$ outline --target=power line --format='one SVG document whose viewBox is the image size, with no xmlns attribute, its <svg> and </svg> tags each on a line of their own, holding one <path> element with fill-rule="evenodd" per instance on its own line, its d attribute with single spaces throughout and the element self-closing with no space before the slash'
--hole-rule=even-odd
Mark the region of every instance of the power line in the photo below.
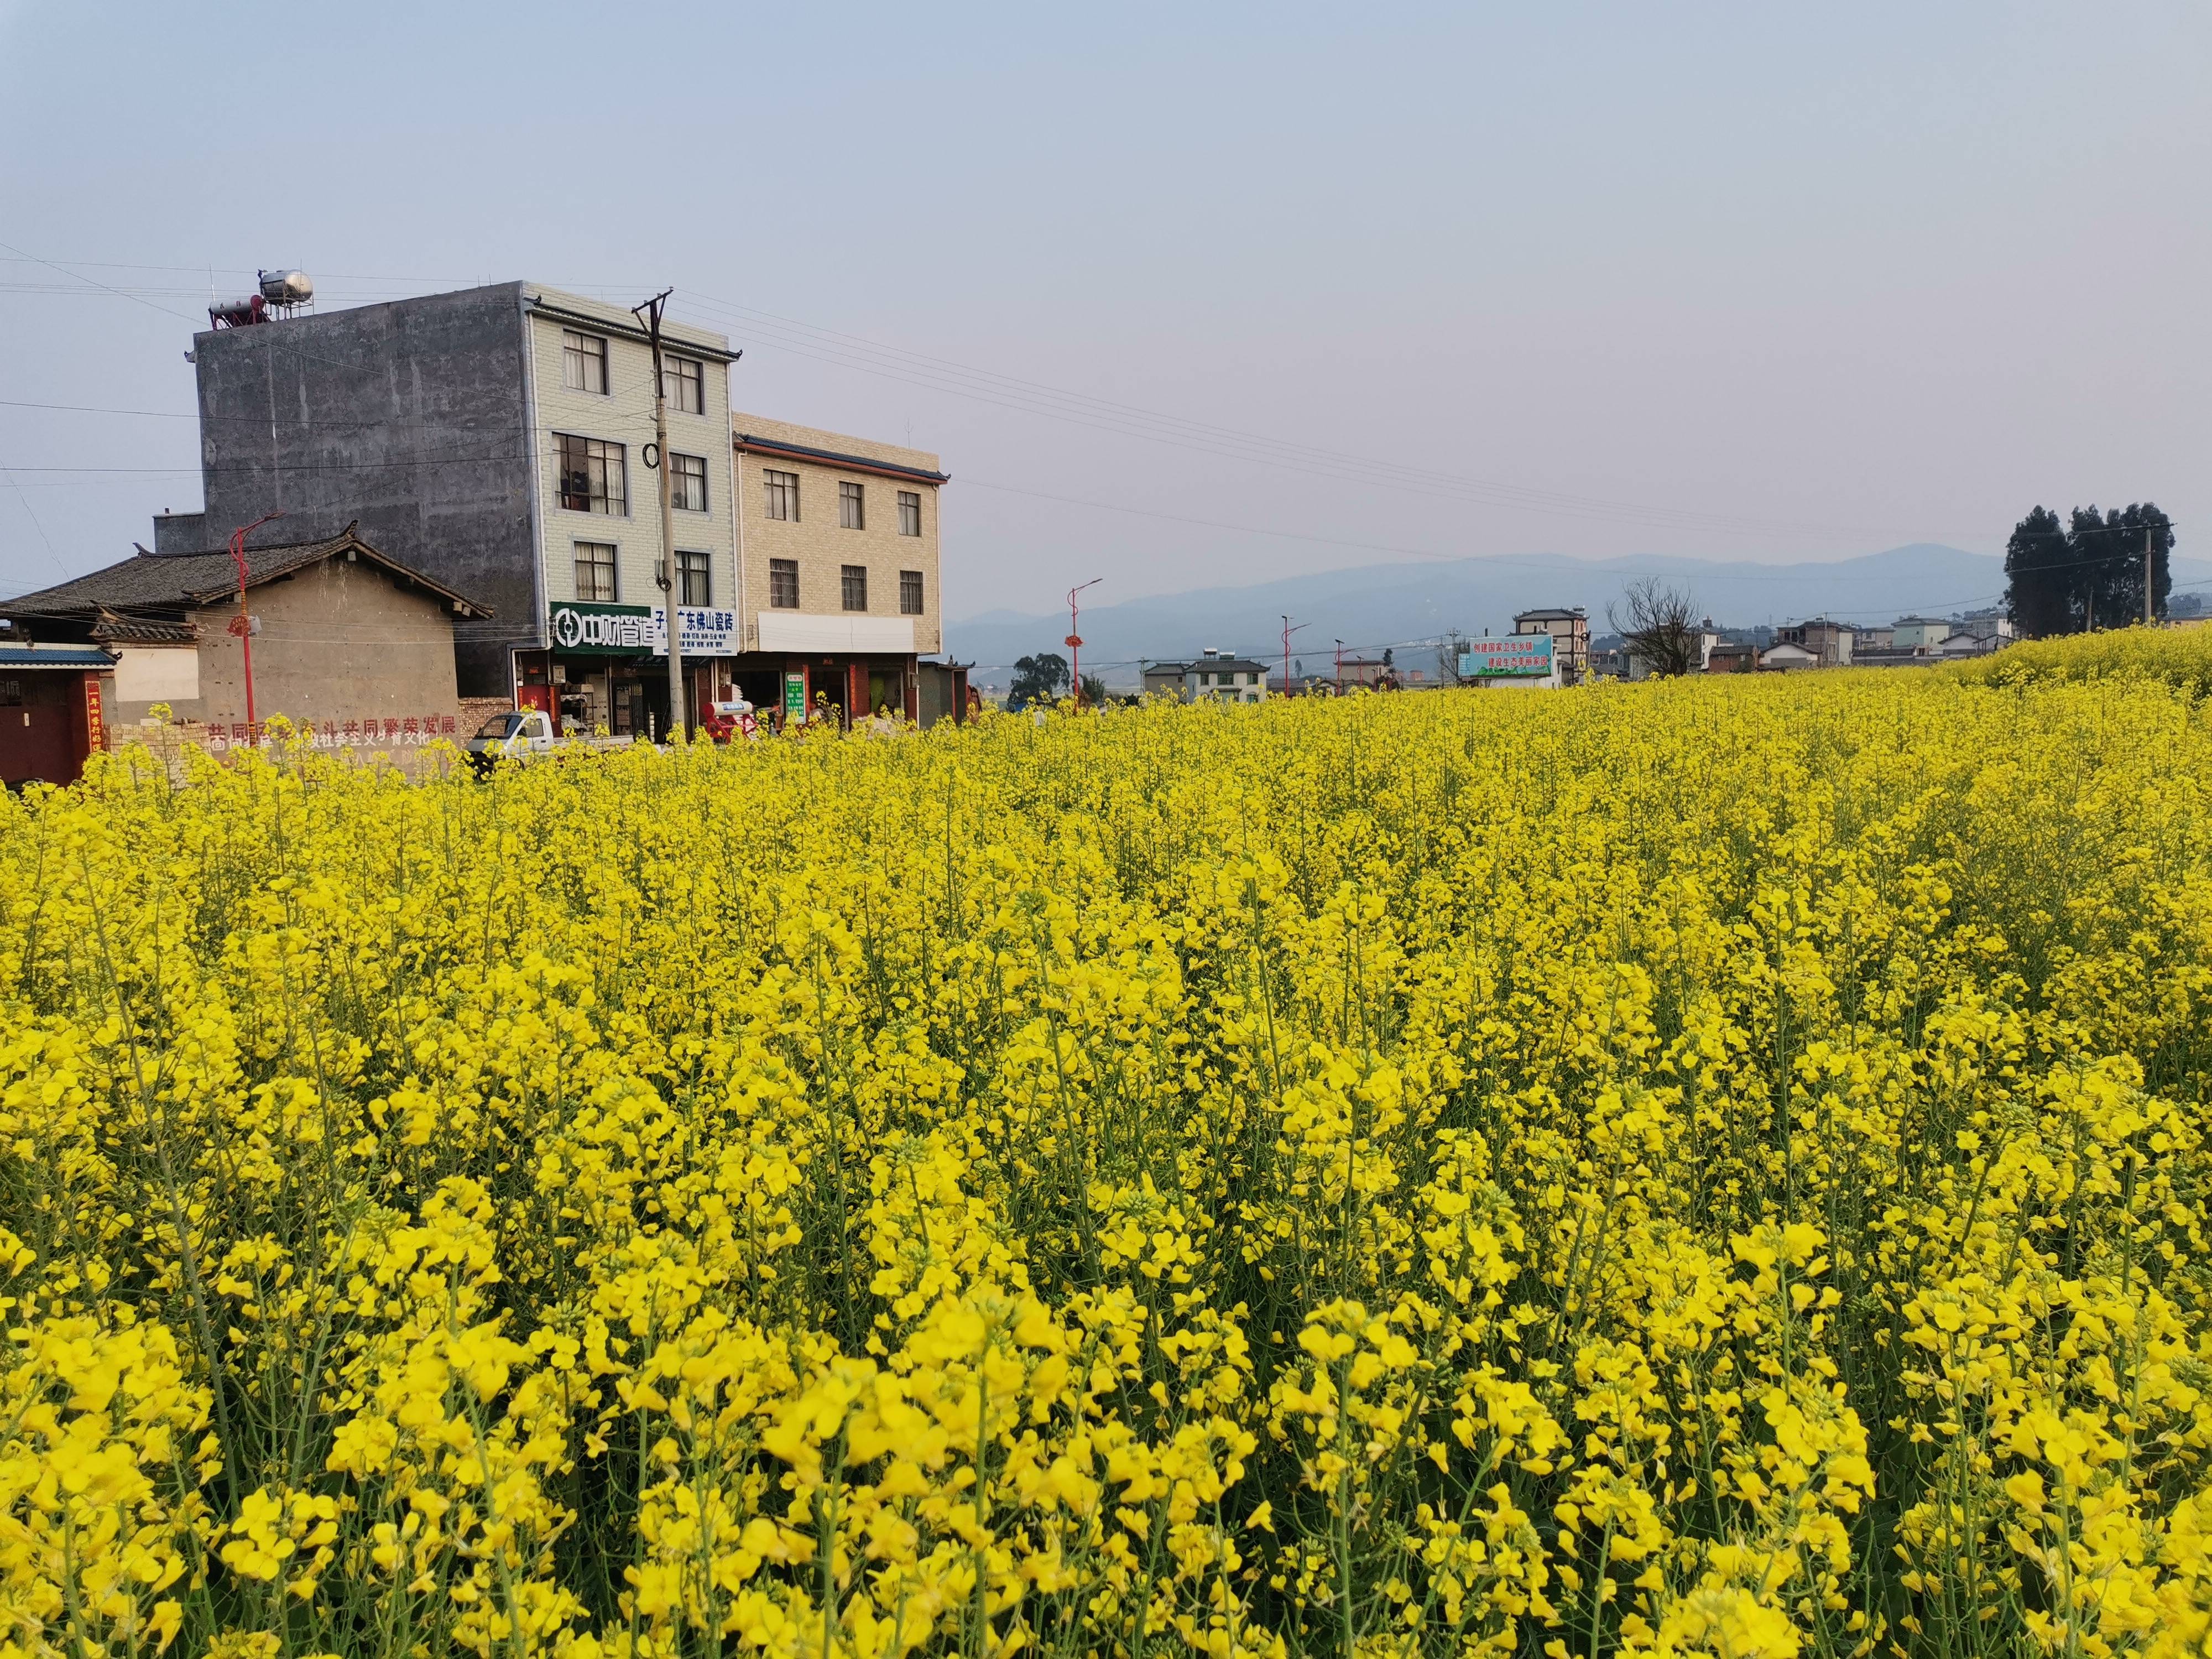
<svg viewBox="0 0 2212 1659">
<path fill-rule="evenodd" d="M 1482 480 L 1267 437 L 986 370 L 696 293 L 686 295 L 689 305 L 772 333 L 763 344 L 1008 408 L 1179 447 L 1370 484 L 1375 477 L 1346 471 L 1346 461 L 1380 471 L 1389 481 L 1419 493 L 1470 498 L 1509 509 L 1603 519 L 1638 518 L 1668 527 L 1750 532 L 1812 526 L 1670 508 L 1657 508 Z M 1450 559 L 1465 556 L 1213 520 L 969 480 L 986 489 L 1206 527 L 1423 558 Z M 305 473 L 493 464 L 527 456 L 485 456 L 213 469 L 217 471 Z M 139 295 L 11 247 L 9 252 L 106 293 L 150 304 Z M 4 400 L 7 406 L 191 419 L 181 412 L 125 410 Z M 22 467 L 20 471 L 180 476 L 194 469 Z M 271 334 L 267 347 L 353 373 L 362 367 L 321 357 Z M 413 431 L 457 430 L 480 436 L 522 432 L 520 428 L 400 423 Z M 384 426 L 386 421 L 306 422 L 327 428 Z M 180 270 L 192 268 L 76 262 L 110 269 Z M 1556 570 L 1533 562 L 1486 559 L 1484 562 Z M 397 283 L 443 279 L 363 276 L 344 279 Z M 1795 581 L 1802 578 L 1779 575 L 1730 580 Z M 643 418 L 617 416 L 610 427 Z M 2061 566 L 2023 567 L 2018 574 Z M 207 417 L 252 422 L 261 417 Z M 2068 561 L 2074 568 L 2095 561 Z"/>
<path fill-rule="evenodd" d="M 189 322 L 195 321 L 192 318 L 93 278 L 81 275 L 52 261 L 32 255 L 5 243 L 0 243 L 0 247 L 27 262 L 43 265 L 113 295 L 128 299 L 167 315 Z"/>
<path fill-rule="evenodd" d="M 1478 502 L 1498 508 L 1711 533 L 1891 533 L 1847 526 L 1806 524 L 1637 504 L 1477 478 L 1242 431 L 938 358 L 694 292 L 684 295 L 685 307 L 731 317 L 769 348 L 992 404 L 1139 440 L 1370 487 L 1381 481 L 1415 493 Z M 130 299 L 123 290 L 84 276 L 87 283 Z M 70 276 L 76 274 L 52 261 L 34 260 Z"/>
</svg>

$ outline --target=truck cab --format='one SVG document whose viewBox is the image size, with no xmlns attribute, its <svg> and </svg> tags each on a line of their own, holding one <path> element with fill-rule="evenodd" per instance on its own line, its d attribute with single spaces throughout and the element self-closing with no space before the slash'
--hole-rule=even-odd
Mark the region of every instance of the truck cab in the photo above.
<svg viewBox="0 0 2212 1659">
<path fill-rule="evenodd" d="M 488 771 L 501 760 L 526 761 L 551 752 L 555 741 L 550 718 L 544 709 L 523 708 L 492 714 L 468 741 L 465 750 L 477 771 Z"/>
</svg>

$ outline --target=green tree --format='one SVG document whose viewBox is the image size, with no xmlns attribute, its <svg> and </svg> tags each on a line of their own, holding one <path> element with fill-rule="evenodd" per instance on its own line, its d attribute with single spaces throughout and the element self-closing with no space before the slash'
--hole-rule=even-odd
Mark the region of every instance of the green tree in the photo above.
<svg viewBox="0 0 2212 1659">
<path fill-rule="evenodd" d="M 1070 672 L 1067 659 L 1058 653 L 1045 653 L 1018 659 L 1007 702 L 1009 711 L 1018 712 L 1033 702 L 1054 702 L 1070 686 Z"/>
<path fill-rule="evenodd" d="M 2172 586 L 2168 558 L 2174 538 L 2171 520 L 2153 503 L 2144 502 L 2100 514 L 2094 507 L 2074 513 L 2072 537 L 2080 584 L 2085 594 L 2084 627 L 2118 627 L 2142 621 L 2144 614 L 2144 554 L 2147 539 L 2151 548 L 2151 615 L 2165 616 Z"/>
<path fill-rule="evenodd" d="M 2039 504 L 2016 526 L 2007 545 L 2005 559 L 2008 579 L 2007 604 L 2011 618 L 2021 633 L 2030 637 L 2077 631 L 2075 560 L 2069 538 L 2057 514 Z"/>
<path fill-rule="evenodd" d="M 2127 625 L 2143 617 L 2145 539 L 2151 549 L 2150 589 L 2153 616 L 2166 615 L 2172 585 L 2169 558 L 2175 539 L 2171 520 L 2152 502 L 2102 512 L 2094 506 L 2074 508 L 2063 529 L 2057 514 L 2039 506 L 2017 525 L 2007 545 L 2008 606 L 2014 623 L 2025 636 L 2036 637 Z"/>
</svg>

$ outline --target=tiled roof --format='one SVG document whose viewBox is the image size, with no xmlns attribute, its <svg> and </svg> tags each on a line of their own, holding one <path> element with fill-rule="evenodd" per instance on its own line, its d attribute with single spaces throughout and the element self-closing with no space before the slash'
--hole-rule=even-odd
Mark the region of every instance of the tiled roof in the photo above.
<svg viewBox="0 0 2212 1659">
<path fill-rule="evenodd" d="M 91 647 L 64 647 L 24 646 L 0 646 L 0 668 L 21 669 L 66 668 L 104 668 L 112 666 L 117 659 L 105 651 Z"/>
<path fill-rule="evenodd" d="M 1214 657 L 1191 660 L 1187 662 L 1158 661 L 1147 664 L 1143 672 L 1151 675 L 1182 675 L 1194 672 L 1273 672 L 1267 664 L 1240 658 Z M 1352 665 L 1352 659 L 1347 659 L 1347 665 Z"/>
<path fill-rule="evenodd" d="M 106 611 L 89 630 L 94 640 L 105 643 L 143 645 L 195 644 L 200 638 L 203 631 L 196 624 L 118 615 Z"/>
<path fill-rule="evenodd" d="M 155 554 L 140 546 L 135 556 L 61 584 L 3 602 L 7 612 L 26 615 L 100 617 L 120 611 L 173 611 L 204 605 L 237 592 L 237 568 L 227 548 L 186 554 Z M 455 604 L 465 615 L 489 616 L 489 608 L 370 547 L 350 525 L 336 536 L 318 540 L 246 549 L 248 586 L 258 586 L 348 551 L 382 567 L 398 578 Z"/>
</svg>

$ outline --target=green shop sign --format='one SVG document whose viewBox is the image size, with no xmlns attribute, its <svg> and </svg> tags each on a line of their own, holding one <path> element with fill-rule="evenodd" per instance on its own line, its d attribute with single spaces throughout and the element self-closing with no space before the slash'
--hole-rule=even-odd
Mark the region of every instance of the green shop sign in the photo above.
<svg viewBox="0 0 2212 1659">
<path fill-rule="evenodd" d="M 550 635 L 554 650 L 568 654 L 636 655 L 665 650 L 663 627 L 659 617 L 648 607 L 556 601 L 549 606 Z"/>
</svg>

